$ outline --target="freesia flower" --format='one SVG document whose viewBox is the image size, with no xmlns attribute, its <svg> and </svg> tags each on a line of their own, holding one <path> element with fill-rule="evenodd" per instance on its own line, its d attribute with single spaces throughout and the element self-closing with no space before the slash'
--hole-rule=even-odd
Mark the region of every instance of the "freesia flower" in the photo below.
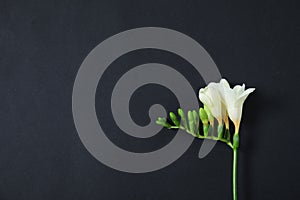
<svg viewBox="0 0 300 200">
<path fill-rule="evenodd" d="M 205 88 L 201 88 L 199 92 L 199 98 L 201 102 L 205 105 L 213 116 L 214 117 L 218 120 L 219 124 L 222 124 L 222 120 L 224 119 L 226 111 L 226 108 L 223 106 L 221 96 L 218 88 L 219 88 L 218 84 L 216 83 L 212 83 L 208 84 Z"/>
<path fill-rule="evenodd" d="M 237 182 L 238 154 L 239 143 L 240 139 L 239 130 L 242 114 L 243 104 L 249 94 L 253 92 L 256 88 L 250 88 L 245 91 L 245 84 L 241 85 L 236 85 L 232 89 L 226 79 L 221 79 L 219 83 L 209 83 L 206 87 L 199 90 L 199 99 L 204 104 L 204 108 L 199 108 L 199 116 L 198 116 L 196 111 L 188 111 L 188 117 L 187 121 L 181 108 L 178 109 L 178 114 L 183 122 L 184 123 L 180 123 L 173 112 L 170 112 L 170 118 L 174 124 L 172 125 L 167 122 L 165 118 L 158 118 L 156 123 L 170 129 L 181 129 L 194 136 L 201 139 L 209 139 L 222 142 L 228 145 L 233 150 L 232 169 L 232 188 L 233 200 L 237 200 L 238 198 L 237 189 L 238 191 Z M 210 128 L 214 126 L 214 121 L 216 118 L 218 122 L 218 136 L 217 138 Z M 235 134 L 231 136 L 229 128 L 230 120 L 235 124 Z M 203 134 L 199 129 L 199 117 L 200 117 L 203 127 Z M 226 129 L 223 135 L 224 128 L 223 121 L 225 125 Z M 197 127 L 195 131 L 195 126 Z M 188 128 L 187 122 L 189 126 Z"/>
<path fill-rule="evenodd" d="M 236 85 L 234 88 L 230 88 L 230 86 L 228 82 L 224 79 L 222 79 L 219 85 L 220 85 L 219 89 L 220 95 L 223 101 L 226 106 L 229 117 L 233 122 L 235 126 L 235 132 L 238 133 L 241 119 L 243 106 L 244 102 L 250 93 L 251 93 L 256 89 L 254 88 L 250 88 L 246 90 L 245 89 L 245 85 L 244 83 L 241 87 L 240 85 Z"/>
</svg>

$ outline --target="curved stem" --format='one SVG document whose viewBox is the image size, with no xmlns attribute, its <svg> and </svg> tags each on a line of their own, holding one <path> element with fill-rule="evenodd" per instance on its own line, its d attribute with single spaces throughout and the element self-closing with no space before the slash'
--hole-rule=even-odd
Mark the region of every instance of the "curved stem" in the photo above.
<svg viewBox="0 0 300 200">
<path fill-rule="evenodd" d="M 180 127 L 176 126 L 171 126 L 170 129 L 181 129 L 185 131 L 193 136 L 198 138 L 201 139 L 209 139 L 217 141 L 220 141 L 226 143 L 229 147 L 233 149 L 233 145 L 230 140 L 225 139 L 216 137 L 214 136 L 205 136 L 198 134 L 197 135 L 193 133 L 181 126 Z"/>
<path fill-rule="evenodd" d="M 233 151 L 233 164 L 232 168 L 233 172 L 232 176 L 233 175 L 232 179 L 233 183 L 232 188 L 233 186 L 233 200 L 237 200 L 238 199 L 237 192 L 237 166 L 238 152 L 237 148 L 234 148 Z"/>
</svg>

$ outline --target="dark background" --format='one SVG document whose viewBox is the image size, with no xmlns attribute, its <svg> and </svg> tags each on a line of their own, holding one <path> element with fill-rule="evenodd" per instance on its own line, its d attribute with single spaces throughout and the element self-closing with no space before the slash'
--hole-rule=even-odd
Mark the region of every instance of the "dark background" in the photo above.
<svg viewBox="0 0 300 200">
<path fill-rule="evenodd" d="M 209 53 L 217 65 L 222 75 L 234 84 L 245 82 L 247 86 L 258 88 L 246 101 L 241 129 L 241 145 L 239 157 L 239 200 L 265 200 L 300 199 L 299 119 L 299 58 L 297 54 L 299 47 L 299 4 L 294 1 L 198 1 L 68 1 L 17 1 L 1 0 L 0 7 L 0 200 L 30 199 L 31 200 L 46 199 L 161 200 L 169 199 L 176 200 L 209 199 L 207 200 L 231 199 L 231 150 L 226 146 L 219 143 L 205 159 L 198 159 L 198 152 L 202 141 L 196 140 L 185 154 L 178 160 L 164 169 L 147 174 L 129 174 L 113 170 L 100 163 L 89 154 L 79 139 L 73 121 L 71 106 L 72 88 L 77 71 L 83 60 L 93 48 L 108 37 L 125 30 L 139 27 L 152 26 L 174 29 L 190 36 L 200 43 Z M 135 151 L 147 151 L 159 148 L 172 139 L 172 134 L 166 134 L 166 129 L 150 140 L 134 139 L 121 132 L 115 124 L 107 107 L 113 86 L 119 77 L 132 66 L 149 62 L 157 62 L 169 65 L 181 71 L 191 82 L 196 94 L 199 88 L 204 86 L 201 77 L 192 71 L 192 67 L 184 60 L 172 54 L 157 50 L 141 50 L 122 56 L 111 65 L 99 83 L 98 91 L 102 89 L 108 94 L 103 97 L 96 95 L 97 105 L 97 112 L 103 111 L 107 116 L 99 119 L 107 132 L 110 139 L 123 148 Z M 179 106 L 171 91 L 156 85 L 146 85 L 135 92 L 130 105 L 132 117 L 139 124 L 147 124 L 148 119 L 145 115 L 149 106 L 157 101 L 166 106 L 167 110 L 174 110 Z"/>
</svg>

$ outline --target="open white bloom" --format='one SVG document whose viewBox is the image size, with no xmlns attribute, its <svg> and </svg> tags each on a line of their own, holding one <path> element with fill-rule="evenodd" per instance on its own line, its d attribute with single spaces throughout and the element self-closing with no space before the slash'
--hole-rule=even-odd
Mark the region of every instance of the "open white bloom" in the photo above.
<svg viewBox="0 0 300 200">
<path fill-rule="evenodd" d="M 224 79 L 222 79 L 219 84 L 219 89 L 220 95 L 223 101 L 226 106 L 229 117 L 233 122 L 235 126 L 236 132 L 238 132 L 242 114 L 243 104 L 246 99 L 250 93 L 251 93 L 256 89 L 254 88 L 250 88 L 246 90 L 245 89 L 245 85 L 244 83 L 241 87 L 240 85 L 236 85 L 234 88 L 230 88 L 230 86 L 228 82 Z"/>
<path fill-rule="evenodd" d="M 214 117 L 218 120 L 219 124 L 220 122 L 221 124 L 224 117 L 226 112 L 226 108 L 223 106 L 221 96 L 218 88 L 219 88 L 218 84 L 216 83 L 209 83 L 205 88 L 201 88 L 199 92 L 199 98 L 202 103 L 207 107 L 213 116 Z"/>
</svg>

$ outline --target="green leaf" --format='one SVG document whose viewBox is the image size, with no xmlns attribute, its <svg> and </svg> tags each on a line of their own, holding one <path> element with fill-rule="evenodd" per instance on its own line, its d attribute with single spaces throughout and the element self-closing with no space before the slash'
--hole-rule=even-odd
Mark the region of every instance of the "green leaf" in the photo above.
<svg viewBox="0 0 300 200">
<path fill-rule="evenodd" d="M 178 120 L 176 116 L 173 112 L 170 112 L 169 114 L 171 119 L 174 124 L 178 127 L 180 126 L 180 122 Z"/>
<path fill-rule="evenodd" d="M 188 130 L 187 119 L 186 121 L 185 115 L 182 109 L 180 107 L 178 110 L 178 114 L 181 118 L 181 122 L 183 126 L 186 130 Z"/>
</svg>

